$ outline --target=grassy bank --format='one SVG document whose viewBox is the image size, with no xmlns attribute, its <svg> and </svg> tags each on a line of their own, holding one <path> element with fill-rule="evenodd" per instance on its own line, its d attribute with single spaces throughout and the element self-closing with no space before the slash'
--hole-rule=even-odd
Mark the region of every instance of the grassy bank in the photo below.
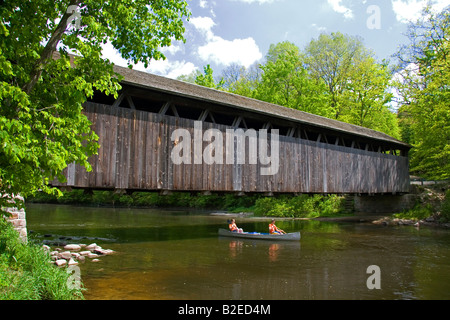
<svg viewBox="0 0 450 320">
<path fill-rule="evenodd" d="M 26 244 L 19 237 L 18 233 L 13 229 L 12 225 L 8 222 L 0 215 L 0 300 L 73 300 L 84 299 L 80 288 L 69 289 L 67 282 L 70 276 L 67 272 L 65 268 L 59 268 L 50 263 L 50 257 L 41 247 L 30 242 Z"/>
<path fill-rule="evenodd" d="M 71 190 L 59 198 L 44 194 L 39 194 L 32 198 L 27 198 L 26 202 L 65 204 L 97 206 L 132 207 L 179 208 L 190 208 L 198 210 L 221 210 L 231 212 L 254 212 L 256 216 L 304 218 L 352 216 L 353 212 L 346 208 L 346 198 L 338 195 L 279 195 L 271 197 L 267 197 L 260 195 L 252 195 L 238 196 L 234 194 L 217 194 L 205 195 L 200 193 L 196 194 L 187 192 L 177 192 L 167 195 L 162 195 L 157 192 L 136 192 L 129 194 L 119 194 L 112 191 L 98 191 L 86 192 L 82 190 Z M 416 204 L 414 208 L 394 215 L 393 218 L 420 220 L 432 217 L 441 222 L 450 222 L 450 183 L 438 184 L 440 185 L 422 186 L 415 186 L 412 192 L 418 195 Z"/>
<path fill-rule="evenodd" d="M 441 223 L 450 223 L 450 183 L 447 182 L 439 184 L 427 186 L 415 186 L 412 191 L 414 193 L 418 195 L 416 205 L 411 209 L 394 215 L 394 218 L 418 220 L 417 221 L 431 218 L 435 221 Z"/>
<path fill-rule="evenodd" d="M 156 192 L 135 192 L 131 194 L 118 194 L 111 191 L 95 191 L 87 193 L 82 190 L 73 190 L 65 193 L 62 197 L 58 198 L 44 194 L 40 194 L 25 201 L 30 202 L 37 202 L 65 204 L 109 206 L 122 207 L 157 207 L 164 208 L 173 207 L 199 209 L 222 210 L 233 212 L 254 212 L 256 216 L 293 217 L 311 218 L 322 216 L 332 216 L 352 213 L 345 211 L 345 197 L 332 195 L 302 195 L 298 196 L 288 195 L 282 195 L 271 197 L 265 197 L 261 195 L 252 195 L 238 196 L 234 194 L 213 194 L 209 195 L 178 192 L 167 195 L 161 195 Z"/>
</svg>

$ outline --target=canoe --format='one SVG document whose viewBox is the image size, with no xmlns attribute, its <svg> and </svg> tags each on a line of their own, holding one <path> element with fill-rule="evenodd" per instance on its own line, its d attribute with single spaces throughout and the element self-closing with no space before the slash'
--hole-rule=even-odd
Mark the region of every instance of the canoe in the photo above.
<svg viewBox="0 0 450 320">
<path fill-rule="evenodd" d="M 219 236 L 234 237 L 234 238 L 257 239 L 263 240 L 286 241 L 299 241 L 301 236 L 299 232 L 283 234 L 273 234 L 253 232 L 246 232 L 240 233 L 234 232 L 224 229 L 219 229 Z"/>
</svg>

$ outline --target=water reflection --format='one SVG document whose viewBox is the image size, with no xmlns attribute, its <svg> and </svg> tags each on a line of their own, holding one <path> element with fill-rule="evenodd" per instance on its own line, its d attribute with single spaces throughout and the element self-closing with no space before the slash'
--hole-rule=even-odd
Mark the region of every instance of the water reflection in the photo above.
<svg viewBox="0 0 450 320">
<path fill-rule="evenodd" d="M 88 299 L 301 299 L 450 299 L 450 275 L 447 271 L 450 265 L 450 231 L 421 228 L 417 230 L 411 227 L 389 228 L 365 224 L 286 220 L 278 222 L 279 227 L 287 231 L 302 231 L 302 240 L 297 242 L 275 242 L 263 240 L 223 238 L 217 236 L 217 230 L 226 226 L 226 218 L 203 213 L 138 209 L 87 208 L 29 205 L 27 209 L 28 228 L 35 231 L 34 235 L 37 240 L 57 238 L 71 238 L 79 242 L 90 241 L 114 250 L 117 254 L 103 258 L 97 263 L 88 262 L 80 265 L 82 278 L 87 290 L 84 296 Z M 366 271 L 369 265 L 378 265 L 381 270 L 381 290 L 369 290 L 366 285 L 368 275 Z M 266 232 L 268 220 L 238 219 L 245 230 Z"/>
<path fill-rule="evenodd" d="M 262 256 L 267 258 L 267 262 L 276 262 L 283 253 L 283 251 L 289 253 L 291 260 L 295 255 L 299 256 L 300 252 L 299 251 L 301 245 L 299 241 L 287 242 L 281 242 L 262 240 L 245 240 L 241 239 L 237 240 L 228 238 L 224 238 L 220 237 L 219 239 L 224 242 L 228 243 L 229 251 L 229 257 L 235 259 L 241 256 L 248 257 L 249 253 L 246 249 L 259 252 L 257 254 L 266 253 Z"/>
</svg>

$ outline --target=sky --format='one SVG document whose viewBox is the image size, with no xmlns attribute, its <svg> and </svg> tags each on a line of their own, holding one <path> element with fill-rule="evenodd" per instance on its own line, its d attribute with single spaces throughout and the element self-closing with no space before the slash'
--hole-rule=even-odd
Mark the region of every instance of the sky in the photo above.
<svg viewBox="0 0 450 320">
<path fill-rule="evenodd" d="M 161 49 L 167 58 L 163 61 L 152 61 L 146 70 L 142 64 L 135 65 L 134 69 L 175 79 L 179 76 L 189 74 L 196 70 L 203 71 L 203 67 L 209 64 L 214 71 L 214 76 L 220 76 L 223 69 L 232 64 L 248 67 L 255 63 L 263 63 L 271 44 L 287 41 L 294 43 L 302 50 L 322 33 L 340 32 L 348 35 L 360 37 L 365 46 L 373 50 L 378 60 L 391 59 L 401 44 L 409 43 L 405 33 L 409 21 L 418 19 L 427 0 L 263 0 L 187 0 L 192 15 L 185 25 L 185 43 L 174 41 L 170 47 Z M 111 46 L 107 45 L 104 49 L 104 56 L 116 64 L 126 66 L 127 62 L 120 58 Z M 440 11 L 450 4 L 450 0 L 431 0 L 434 11 Z"/>
</svg>

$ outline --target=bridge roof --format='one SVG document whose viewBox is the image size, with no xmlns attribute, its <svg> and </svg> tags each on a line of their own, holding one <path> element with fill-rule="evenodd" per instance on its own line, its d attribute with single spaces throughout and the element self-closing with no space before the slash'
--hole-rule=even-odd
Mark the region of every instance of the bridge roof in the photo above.
<svg viewBox="0 0 450 320">
<path fill-rule="evenodd" d="M 258 113 L 267 116 L 316 127 L 330 131 L 358 136 L 367 139 L 380 141 L 400 149 L 410 149 L 411 146 L 388 135 L 371 129 L 331 119 L 274 104 L 230 93 L 160 76 L 123 67 L 115 66 L 114 70 L 125 78 L 120 83 L 170 94 L 206 102 L 223 105 L 224 106 L 249 112 Z"/>
</svg>

